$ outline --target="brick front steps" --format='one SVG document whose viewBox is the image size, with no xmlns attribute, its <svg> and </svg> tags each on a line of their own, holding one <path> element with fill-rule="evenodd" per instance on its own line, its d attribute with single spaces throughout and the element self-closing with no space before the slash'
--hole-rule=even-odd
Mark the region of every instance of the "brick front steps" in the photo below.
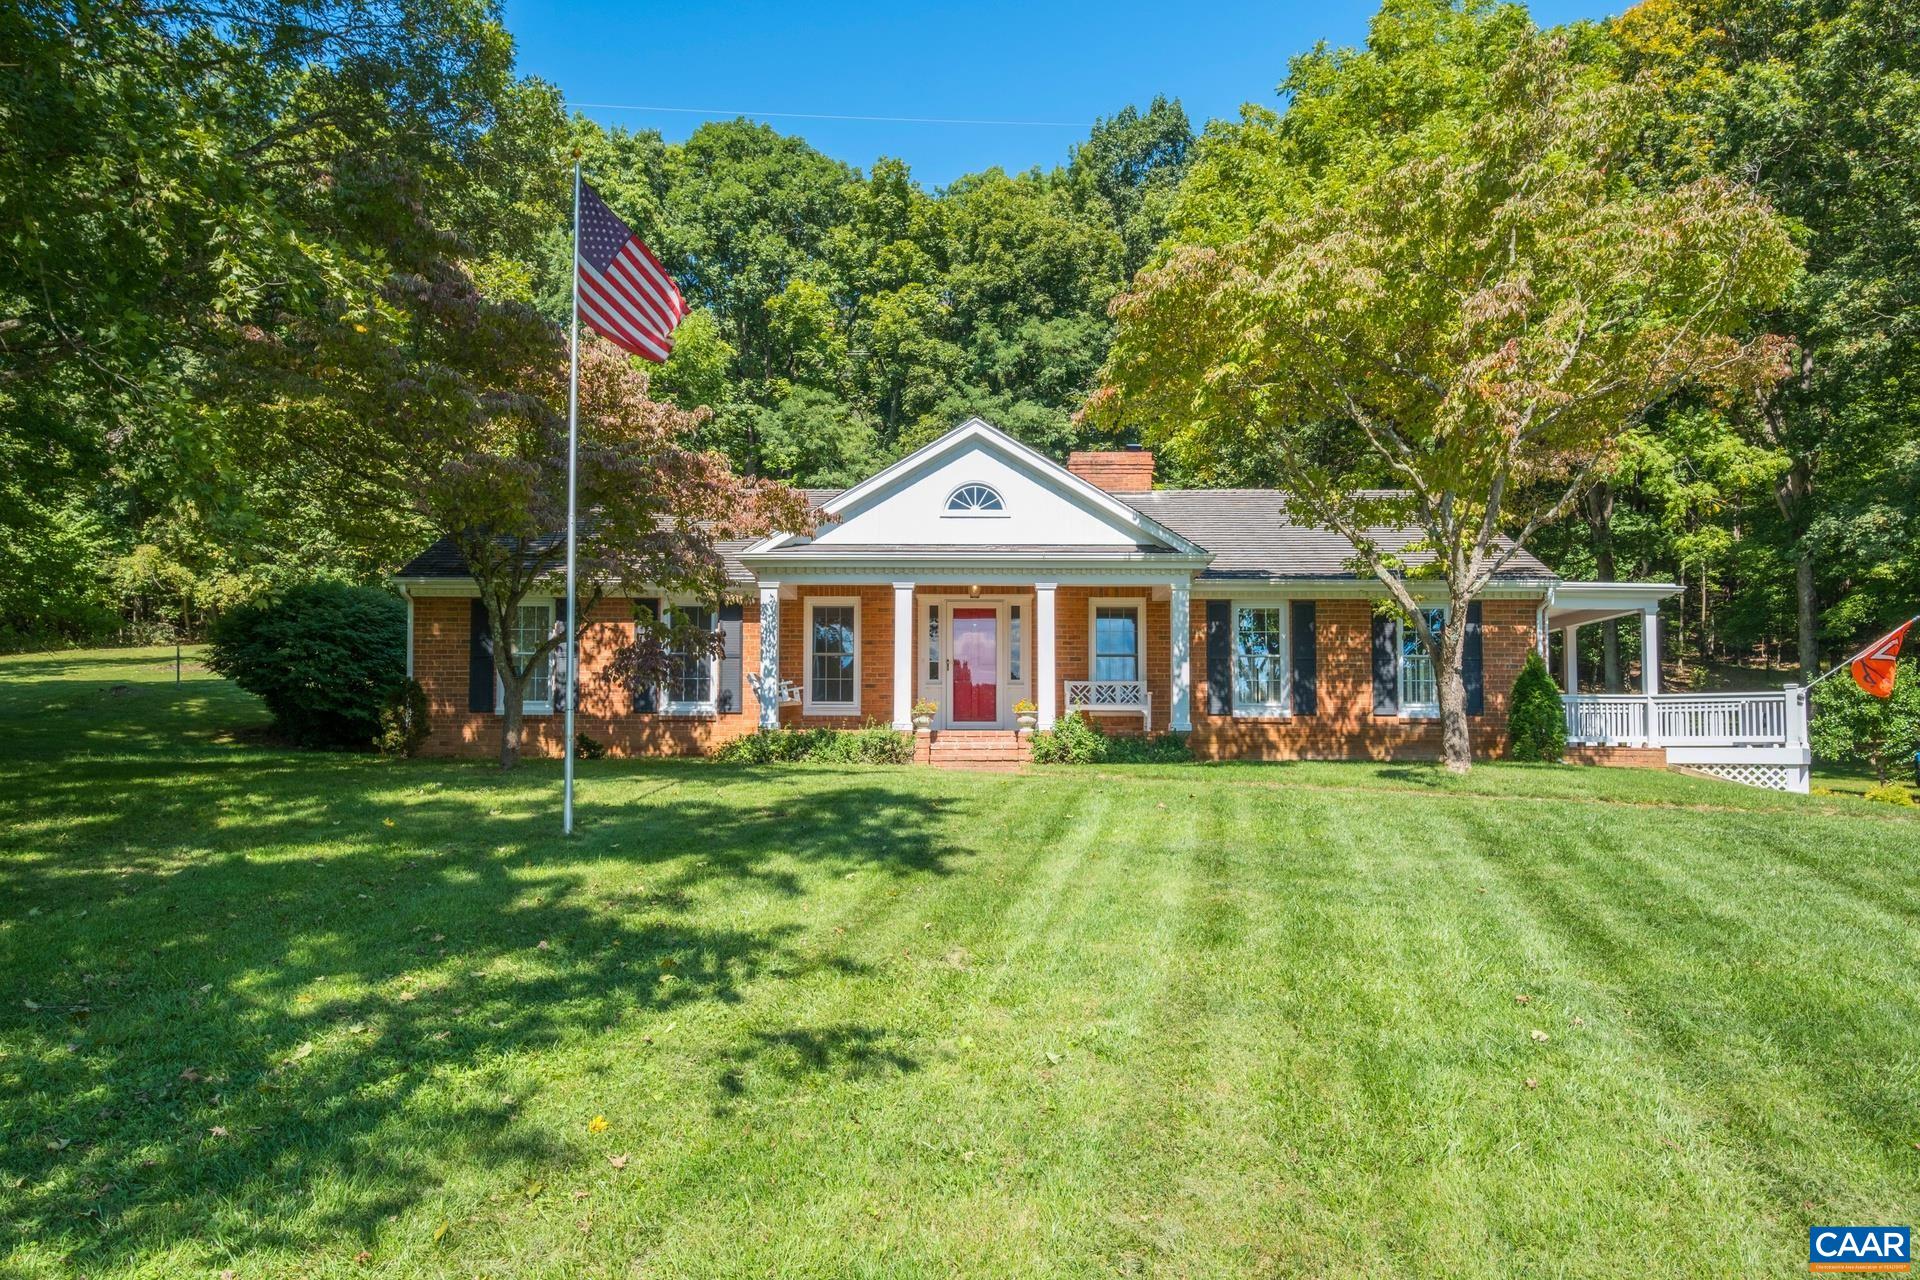
<svg viewBox="0 0 1920 1280">
<path fill-rule="evenodd" d="M 1017 770 L 1030 761 L 1030 744 L 1011 730 L 937 730 L 917 736 L 915 757 L 916 763 L 928 763 L 935 767 L 1007 771 Z"/>
</svg>

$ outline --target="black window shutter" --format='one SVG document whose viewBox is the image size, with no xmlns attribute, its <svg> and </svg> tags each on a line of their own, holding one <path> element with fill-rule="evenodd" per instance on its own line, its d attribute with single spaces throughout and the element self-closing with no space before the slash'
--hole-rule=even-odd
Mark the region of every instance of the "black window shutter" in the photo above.
<svg viewBox="0 0 1920 1280">
<path fill-rule="evenodd" d="M 641 672 L 635 674 L 632 691 L 632 706 L 635 713 L 652 713 L 656 711 L 656 690 Z M 645 611 L 649 619 L 658 618 L 659 600 L 655 598 L 640 598 L 633 601 L 637 619 L 641 610 Z"/>
<path fill-rule="evenodd" d="M 1372 676 L 1373 710 L 1376 715 L 1394 716 L 1399 714 L 1398 669 L 1398 626 L 1392 616 L 1375 613 L 1372 619 Z"/>
<path fill-rule="evenodd" d="M 1226 600 L 1207 600 L 1206 605 L 1206 631 L 1205 644 L 1206 662 L 1207 708 L 1209 715 L 1226 716 L 1232 713 L 1231 622 L 1232 601 Z"/>
<path fill-rule="evenodd" d="M 742 688 L 742 604 L 736 603 L 722 603 L 719 610 L 719 629 L 724 643 L 719 663 L 719 680 L 716 695 L 716 709 L 721 714 L 737 714 L 743 711 Z"/>
<path fill-rule="evenodd" d="M 496 711 L 495 700 L 496 686 L 488 612 L 484 600 L 476 598 L 470 602 L 469 711 L 490 713 Z"/>
<path fill-rule="evenodd" d="M 1463 676 L 1465 691 L 1466 712 L 1470 715 L 1482 715 L 1485 711 L 1485 690 L 1482 629 L 1482 608 L 1480 602 L 1474 601 L 1468 606 L 1463 648 Z"/>
<path fill-rule="evenodd" d="M 1317 655 L 1315 630 L 1316 608 L 1312 600 L 1298 600 L 1291 603 L 1290 629 L 1292 713 L 1296 715 L 1313 715 L 1317 713 Z"/>
</svg>

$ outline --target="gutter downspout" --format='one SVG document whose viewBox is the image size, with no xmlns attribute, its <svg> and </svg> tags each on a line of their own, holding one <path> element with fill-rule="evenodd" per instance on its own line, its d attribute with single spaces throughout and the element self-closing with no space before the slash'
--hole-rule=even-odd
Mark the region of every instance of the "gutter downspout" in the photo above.
<svg viewBox="0 0 1920 1280">
<path fill-rule="evenodd" d="M 406 634 L 405 671 L 408 678 L 413 678 L 415 666 L 414 615 L 414 599 L 408 586 L 403 582 L 399 584 L 399 590 L 406 602 Z"/>
</svg>

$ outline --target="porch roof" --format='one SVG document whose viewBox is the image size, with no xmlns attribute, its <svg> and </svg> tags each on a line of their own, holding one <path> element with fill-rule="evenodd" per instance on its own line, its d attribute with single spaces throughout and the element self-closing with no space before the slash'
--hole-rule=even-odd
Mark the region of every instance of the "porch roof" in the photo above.
<svg viewBox="0 0 1920 1280">
<path fill-rule="evenodd" d="M 1659 602 L 1680 593 L 1681 586 L 1670 583 L 1621 582 L 1582 582 L 1562 581 L 1554 584 L 1547 610 L 1547 627 L 1555 630 L 1586 625 L 1657 609 Z"/>
</svg>

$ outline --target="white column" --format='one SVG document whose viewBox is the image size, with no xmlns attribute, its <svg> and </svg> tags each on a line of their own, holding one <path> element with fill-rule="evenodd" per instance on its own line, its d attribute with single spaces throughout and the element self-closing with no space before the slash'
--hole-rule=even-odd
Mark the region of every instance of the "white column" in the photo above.
<svg viewBox="0 0 1920 1280">
<path fill-rule="evenodd" d="M 1056 583 L 1035 583 L 1035 638 L 1034 642 L 1035 696 L 1038 729 L 1047 730 L 1054 728 L 1057 706 L 1056 647 L 1055 608 L 1056 604 Z"/>
<path fill-rule="evenodd" d="M 1578 694 L 1578 666 L 1577 627 L 1567 627 L 1562 630 L 1563 642 L 1563 663 L 1562 682 L 1563 694 Z"/>
<path fill-rule="evenodd" d="M 759 593 L 760 657 L 760 679 L 759 683 L 760 715 L 759 722 L 762 728 L 778 727 L 780 710 L 779 697 L 779 583 L 762 582 Z"/>
<path fill-rule="evenodd" d="M 1659 694 L 1659 671 L 1660 659 L 1659 636 L 1659 618 L 1656 606 L 1643 609 L 1642 679 L 1643 693 L 1650 696 Z"/>
<path fill-rule="evenodd" d="M 1180 577 L 1172 581 L 1170 601 L 1170 664 L 1171 702 L 1169 728 L 1175 732 L 1191 731 L 1190 578 Z"/>
<path fill-rule="evenodd" d="M 893 728 L 898 731 L 909 731 L 913 728 L 911 716 L 914 683 L 913 674 L 912 640 L 915 614 L 914 603 L 914 582 L 894 582 L 893 652 Z"/>
</svg>

